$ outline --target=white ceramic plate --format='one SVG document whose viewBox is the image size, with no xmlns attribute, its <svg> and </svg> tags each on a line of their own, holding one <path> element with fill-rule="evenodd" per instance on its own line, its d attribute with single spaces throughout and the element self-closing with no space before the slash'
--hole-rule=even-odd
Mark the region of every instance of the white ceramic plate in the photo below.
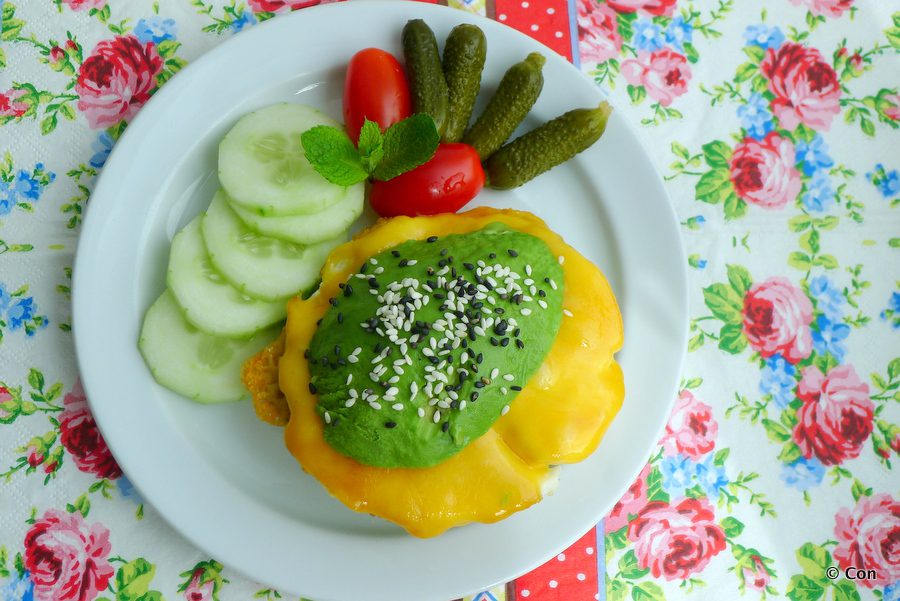
<svg viewBox="0 0 900 601">
<path fill-rule="evenodd" d="M 534 50 L 547 54 L 544 91 L 524 127 L 531 127 L 574 107 L 597 105 L 602 94 L 570 64 L 531 39 L 503 25 L 450 9 L 412 2 L 367 2 L 314 7 L 253 27 L 208 53 L 167 84 L 143 109 L 116 146 L 93 193 L 79 243 L 74 280 L 74 327 L 80 370 L 97 421 L 116 458 L 143 495 L 179 532 L 217 559 L 267 585 L 318 600 L 446 601 L 518 576 L 565 548 L 597 522 L 632 481 L 662 430 L 675 392 L 686 345 L 687 324 L 685 263 L 674 212 L 652 163 L 618 111 L 600 142 L 571 162 L 513 192 L 482 192 L 476 204 L 532 210 L 603 270 L 615 290 L 625 318 L 625 349 L 618 355 L 626 376 L 627 400 L 598 450 L 587 461 L 563 468 L 557 494 L 495 525 L 467 525 L 430 540 L 417 540 L 390 523 L 348 510 L 300 469 L 284 447 L 280 431 L 257 420 L 249 403 L 208 406 L 194 404 L 155 384 L 136 347 L 143 312 L 162 290 L 172 234 L 206 206 L 217 185 L 215 173 L 217 142 L 241 115 L 279 100 L 313 104 L 340 119 L 343 69 L 354 52 L 373 45 L 400 55 L 400 30 L 409 18 L 425 18 L 441 41 L 457 22 L 476 22 L 486 33 L 489 45 L 482 97 L 491 92 L 507 67 Z"/>
</svg>

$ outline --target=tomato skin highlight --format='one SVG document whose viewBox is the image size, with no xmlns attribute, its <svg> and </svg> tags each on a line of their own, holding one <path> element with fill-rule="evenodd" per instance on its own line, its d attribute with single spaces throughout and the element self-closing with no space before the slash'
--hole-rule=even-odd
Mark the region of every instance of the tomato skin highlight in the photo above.
<svg viewBox="0 0 900 601">
<path fill-rule="evenodd" d="M 373 181 L 369 193 L 369 200 L 373 209 L 382 217 L 428 215 L 456 212 L 477 195 L 484 186 L 485 176 L 477 151 L 469 145 L 460 143 L 447 143 L 440 145 L 432 158 L 427 163 L 387 181 Z"/>
<path fill-rule="evenodd" d="M 405 73 L 399 61 L 391 54 L 377 48 L 367 48 L 356 53 L 349 62 L 345 79 L 343 99 L 343 113 L 346 129 L 354 145 L 358 140 L 360 130 L 366 118 L 379 124 L 383 131 L 395 123 L 411 115 L 411 102 L 409 88 Z"/>
</svg>

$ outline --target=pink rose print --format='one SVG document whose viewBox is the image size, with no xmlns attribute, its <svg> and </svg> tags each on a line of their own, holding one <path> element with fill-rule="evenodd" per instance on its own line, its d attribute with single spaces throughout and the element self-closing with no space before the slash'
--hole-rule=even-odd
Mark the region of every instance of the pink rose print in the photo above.
<svg viewBox="0 0 900 601">
<path fill-rule="evenodd" d="M 859 579 L 858 583 L 869 588 L 891 584 L 900 579 L 900 503 L 885 492 L 869 497 L 861 497 L 852 511 L 847 508 L 842 509 L 836 514 L 835 534 L 839 544 L 834 551 L 834 556 L 843 570 L 851 566 L 861 570 L 874 570 L 878 577 L 874 579 Z"/>
<path fill-rule="evenodd" d="M 896 94 L 889 94 L 884 97 L 886 101 L 893 106 L 884 109 L 884 114 L 889 118 L 893 120 L 900 120 L 900 95 Z M 0 104 L 0 110 L 2 110 L 2 104 Z M 1 99 L 0 103 L 2 103 Z"/>
<path fill-rule="evenodd" d="M 771 579 L 771 575 L 761 558 L 755 555 L 750 558 L 750 564 L 743 567 L 744 584 L 753 590 L 760 591 L 764 591 L 769 584 Z"/>
<path fill-rule="evenodd" d="M 106 4 L 106 0 L 62 0 L 72 11 L 80 11 L 94 9 L 102 9 Z"/>
<path fill-rule="evenodd" d="M 730 177 L 738 197 L 747 202 L 769 209 L 780 209 L 796 198 L 802 187 L 800 174 L 795 166 L 795 150 L 791 141 L 776 134 L 771 131 L 762 141 L 747 137 L 735 147 L 730 164 Z"/>
<path fill-rule="evenodd" d="M 188 601 L 211 601 L 213 598 L 213 593 L 215 580 L 211 579 L 204 583 L 202 580 L 205 570 L 200 567 L 193 572 L 190 582 L 184 592 L 184 598 Z"/>
<path fill-rule="evenodd" d="M 60 439 L 62 444 L 71 455 L 76 466 L 83 472 L 94 474 L 99 478 L 115 479 L 121 476 L 122 472 L 109 450 L 91 414 L 80 382 L 76 382 L 72 390 L 64 399 L 64 409 L 60 416 Z"/>
<path fill-rule="evenodd" d="M 664 446 L 665 453 L 670 456 L 681 452 L 696 461 L 701 459 L 703 455 L 713 450 L 718 428 L 717 423 L 713 416 L 711 407 L 697 400 L 689 390 L 683 390 L 679 395 L 660 443 Z"/>
<path fill-rule="evenodd" d="M 831 369 L 826 376 L 815 366 L 806 367 L 802 373 L 802 378 L 797 388 L 797 397 L 804 402 L 797 412 L 798 423 L 794 427 L 793 438 L 807 459 L 815 455 L 824 465 L 835 465 L 858 456 L 864 443 L 872 433 L 874 405 L 870 398 L 868 385 L 861 381 L 851 365 L 843 365 Z"/>
<path fill-rule="evenodd" d="M 610 512 L 606 517 L 604 522 L 605 532 L 614 532 L 625 526 L 628 522 L 628 516 L 637 514 L 647 503 L 647 478 L 651 470 L 651 466 L 647 464 L 620 500 L 614 506 Z"/>
<path fill-rule="evenodd" d="M 773 277 L 751 287 L 744 300 L 743 318 L 743 331 L 751 347 L 759 352 L 764 359 L 780 352 L 789 362 L 795 363 L 810 356 L 812 348 L 812 340 L 809 325 L 812 320 L 812 305 L 804 293 L 785 278 Z"/>
<path fill-rule="evenodd" d="M 111 550 L 108 528 L 98 523 L 89 526 L 84 520 L 80 513 L 68 513 L 50 508 L 27 532 L 24 541 L 24 562 L 34 584 L 34 600 L 39 601 L 92 601 L 104 590 L 115 572 L 107 558 Z"/>
<path fill-rule="evenodd" d="M 249 7 L 255 12 L 286 12 L 320 4 L 322 0 L 248 0 Z"/>
<path fill-rule="evenodd" d="M 580 55 L 584 60 L 599 63 L 603 62 L 618 55 L 623 41 L 618 29 L 618 23 L 615 12 L 606 4 L 599 3 L 594 0 L 578 0 L 577 8 L 578 12 L 577 19 Z"/>
<path fill-rule="evenodd" d="M 839 17 L 852 7 L 854 0 L 789 0 L 794 6 L 806 6 L 809 11 L 814 15 L 818 16 L 822 15 L 835 18 Z"/>
<path fill-rule="evenodd" d="M 824 59 L 818 50 L 789 42 L 782 45 L 777 51 L 770 48 L 761 64 L 761 71 L 769 80 L 769 89 L 776 97 L 772 102 L 772 110 L 786 129 L 793 130 L 801 123 L 816 130 L 828 130 L 834 116 L 840 112 L 840 104 L 841 90 L 837 75 L 832 67 Z"/>
<path fill-rule="evenodd" d="M 685 93 L 692 74 L 687 60 L 683 55 L 668 49 L 664 49 L 651 53 L 644 51 L 639 52 L 636 59 L 628 59 L 622 63 L 621 71 L 627 82 L 632 85 L 645 87 L 649 96 L 653 99 L 659 101 L 662 106 L 668 107 L 675 98 Z"/>
<path fill-rule="evenodd" d="M 26 460 L 29 465 L 33 467 L 37 467 L 43 463 L 45 459 L 45 450 L 41 447 L 43 446 L 33 442 L 28 445 L 25 452 L 26 454 Z"/>
<path fill-rule="evenodd" d="M 0 117 L 20 117 L 27 111 L 28 105 L 17 100 L 25 94 L 25 90 L 10 89 L 4 93 L 0 93 Z"/>
<path fill-rule="evenodd" d="M 649 568 L 653 577 L 669 580 L 682 580 L 703 570 L 712 558 L 726 548 L 726 539 L 723 529 L 716 523 L 713 508 L 706 499 L 685 498 L 676 507 L 664 502 L 649 502 L 628 526 L 628 539 L 635 543 L 635 552 L 640 568 Z"/>
<path fill-rule="evenodd" d="M 153 43 L 142 44 L 133 34 L 100 42 L 80 67 L 75 90 L 79 94 L 78 109 L 83 112 L 91 128 L 103 128 L 131 118 L 148 99 L 156 85 L 156 75 L 161 71 L 163 63 Z"/>
<path fill-rule="evenodd" d="M 676 7 L 677 0 L 607 0 L 606 4 L 620 13 L 633 13 L 637 11 L 655 16 L 672 16 Z"/>
<path fill-rule="evenodd" d="M 12 396 L 6 387 L 0 386 L 0 423 L 6 423 L 10 418 L 16 414 L 16 410 L 15 403 Z"/>
</svg>

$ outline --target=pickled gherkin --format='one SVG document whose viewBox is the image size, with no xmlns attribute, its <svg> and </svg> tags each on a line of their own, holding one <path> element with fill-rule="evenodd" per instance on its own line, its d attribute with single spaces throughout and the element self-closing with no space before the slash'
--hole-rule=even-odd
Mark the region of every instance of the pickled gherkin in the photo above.
<svg viewBox="0 0 900 601">
<path fill-rule="evenodd" d="M 474 147 L 483 161 L 501 147 L 525 118 L 539 96 L 543 86 L 542 68 L 546 59 L 539 53 L 530 53 L 526 59 L 510 67 L 504 75 L 494 95 L 481 115 L 464 137 L 462 141 Z"/>
<path fill-rule="evenodd" d="M 409 80 L 414 112 L 428 114 L 433 118 L 439 134 L 443 135 L 447 125 L 448 107 L 448 90 L 434 33 L 422 19 L 415 19 L 407 22 L 402 31 L 402 42 Z"/>
<path fill-rule="evenodd" d="M 443 69 L 448 89 L 449 102 L 447 124 L 442 140 L 449 143 L 460 142 L 468 125 L 480 89 L 482 72 L 486 57 L 487 43 L 484 33 L 476 25 L 462 24 L 453 28 L 446 40 L 443 57 Z"/>
<path fill-rule="evenodd" d="M 484 164 L 489 187 L 497 189 L 508 189 L 520 186 L 541 174 L 566 161 L 593 145 L 604 133 L 612 107 L 605 101 L 595 108 L 584 108 L 572 110 L 548 122 L 512 141 L 495 152 Z"/>
</svg>

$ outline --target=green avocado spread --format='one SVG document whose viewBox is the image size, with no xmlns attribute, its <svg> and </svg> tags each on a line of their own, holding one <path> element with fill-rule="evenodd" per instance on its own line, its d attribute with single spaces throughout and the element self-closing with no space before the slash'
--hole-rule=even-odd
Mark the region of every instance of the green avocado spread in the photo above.
<svg viewBox="0 0 900 601">
<path fill-rule="evenodd" d="M 559 262 L 542 240 L 495 222 L 476 232 L 405 242 L 370 258 L 345 282 L 320 323 L 308 350 L 312 392 L 318 395 L 317 411 L 323 420 L 325 440 L 339 452 L 367 465 L 382 467 L 431 467 L 447 459 L 484 434 L 506 410 L 540 365 L 555 340 L 562 316 L 563 273 Z"/>
</svg>

